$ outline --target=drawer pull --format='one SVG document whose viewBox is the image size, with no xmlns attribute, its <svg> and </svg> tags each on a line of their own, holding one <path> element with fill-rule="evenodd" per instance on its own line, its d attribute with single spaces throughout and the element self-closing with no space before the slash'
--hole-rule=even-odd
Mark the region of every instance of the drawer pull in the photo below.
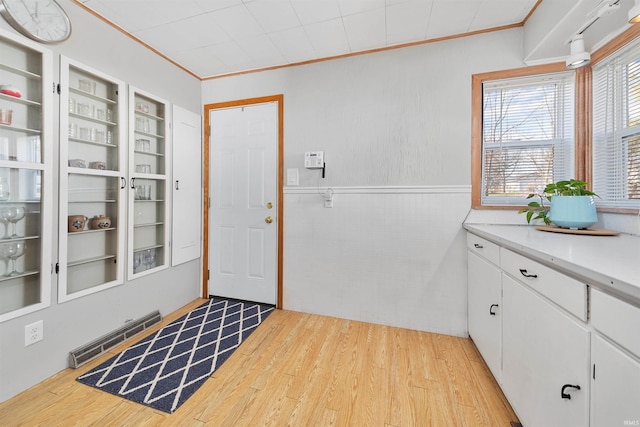
<svg viewBox="0 0 640 427">
<path fill-rule="evenodd" d="M 525 277 L 530 278 L 536 278 L 539 277 L 535 274 L 527 274 L 527 270 L 525 269 L 519 269 L 520 273 Z"/>
<path fill-rule="evenodd" d="M 482 249 L 483 247 L 484 246 L 477 243 L 474 243 L 474 247 L 478 249 Z"/>
<path fill-rule="evenodd" d="M 579 390 L 582 388 L 578 385 L 576 385 L 564 384 L 561 390 L 561 397 L 564 399 L 571 399 L 571 395 L 564 391 L 568 388 L 573 388 L 577 390 Z"/>
<path fill-rule="evenodd" d="M 497 304 L 492 304 L 490 307 L 490 309 L 489 314 L 493 316 L 497 315 L 496 314 L 495 310 L 494 312 L 494 307 L 499 307 L 499 305 Z"/>
</svg>

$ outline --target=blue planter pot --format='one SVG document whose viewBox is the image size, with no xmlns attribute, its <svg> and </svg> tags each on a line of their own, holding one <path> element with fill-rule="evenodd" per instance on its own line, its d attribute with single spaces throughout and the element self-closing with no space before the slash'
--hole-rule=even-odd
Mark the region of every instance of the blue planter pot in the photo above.
<svg viewBox="0 0 640 427">
<path fill-rule="evenodd" d="M 587 228 L 597 222 L 597 215 L 595 201 L 593 196 L 553 196 L 551 199 L 549 218 L 558 227 L 574 229 Z"/>
</svg>

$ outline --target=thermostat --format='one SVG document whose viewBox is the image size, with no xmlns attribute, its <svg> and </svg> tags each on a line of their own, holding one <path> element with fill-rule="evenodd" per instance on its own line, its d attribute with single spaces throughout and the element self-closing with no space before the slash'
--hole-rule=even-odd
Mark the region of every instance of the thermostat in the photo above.
<svg viewBox="0 0 640 427">
<path fill-rule="evenodd" d="M 310 152 L 306 152 L 305 155 L 304 164 L 305 168 L 310 169 L 322 169 L 324 166 L 324 151 L 312 151 Z"/>
</svg>

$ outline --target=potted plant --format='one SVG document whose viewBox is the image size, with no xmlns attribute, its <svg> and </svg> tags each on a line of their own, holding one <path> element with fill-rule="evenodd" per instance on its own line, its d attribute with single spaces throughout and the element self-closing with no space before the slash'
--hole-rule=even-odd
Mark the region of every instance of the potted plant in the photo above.
<svg viewBox="0 0 640 427">
<path fill-rule="evenodd" d="M 541 219 L 547 225 L 554 223 L 557 227 L 575 229 L 586 228 L 598 221 L 594 198 L 596 194 L 586 188 L 587 183 L 581 180 L 571 179 L 548 184 L 544 189 L 542 194 L 528 194 L 527 199 L 539 197 L 540 201 L 530 201 L 527 206 L 517 213 L 525 213 L 528 224 L 533 220 Z M 545 207 L 545 200 L 550 203 Z"/>
</svg>

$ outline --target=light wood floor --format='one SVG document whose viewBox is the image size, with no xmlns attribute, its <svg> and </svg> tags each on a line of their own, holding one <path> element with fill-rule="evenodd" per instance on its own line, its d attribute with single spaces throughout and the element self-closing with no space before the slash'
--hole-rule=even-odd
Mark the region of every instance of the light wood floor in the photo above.
<svg viewBox="0 0 640 427">
<path fill-rule="evenodd" d="M 86 426 L 93 425 L 126 426 L 164 425 L 169 426 L 358 426 L 502 426 L 509 427 L 517 418 L 470 340 L 422 332 L 281 310 L 276 310 L 264 322 L 213 375 L 204 385 L 173 414 L 166 414 L 78 383 L 75 378 L 130 345 L 126 343 L 76 370 L 67 369 L 0 405 L 0 423 L 4 426 Z M 205 301 L 197 300 L 168 316 L 149 334 Z"/>
</svg>

